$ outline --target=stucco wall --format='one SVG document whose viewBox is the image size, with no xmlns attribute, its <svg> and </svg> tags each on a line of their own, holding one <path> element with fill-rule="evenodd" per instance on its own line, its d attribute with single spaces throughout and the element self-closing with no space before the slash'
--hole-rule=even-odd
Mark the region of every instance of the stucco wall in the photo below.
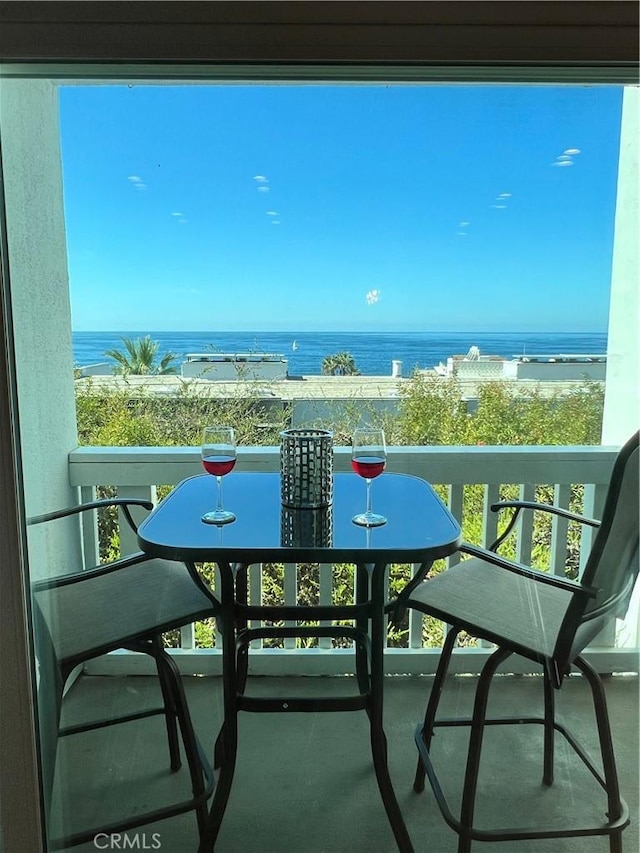
<svg viewBox="0 0 640 853">
<path fill-rule="evenodd" d="M 602 444 L 621 445 L 640 425 L 640 364 L 639 267 L 638 238 L 640 231 L 639 203 L 640 183 L 638 164 L 640 129 L 639 113 L 640 89 L 627 86 L 624 92 L 619 163 L 609 323 L 605 405 Z"/>
<path fill-rule="evenodd" d="M 70 310 L 63 204 L 57 94 L 55 86 L 46 80 L 16 80 L 3 80 L 0 90 L 0 120 L 8 234 L 11 298 L 15 344 L 20 430 L 27 516 L 75 503 L 75 497 L 68 481 L 67 453 L 77 445 Z M 71 526 L 63 522 L 56 522 L 39 529 L 29 528 L 29 560 L 32 576 L 57 572 L 64 567 L 77 565 L 77 553 Z M 44 566 L 41 554 L 42 539 L 47 541 L 48 564 Z"/>
<path fill-rule="evenodd" d="M 585 362 L 571 362 L 567 363 L 557 362 L 550 363 L 542 362 L 518 362 L 517 367 L 517 379 L 550 380 L 562 380 L 567 381 L 590 380 L 605 381 L 606 365 L 604 361 L 591 363 Z"/>
</svg>

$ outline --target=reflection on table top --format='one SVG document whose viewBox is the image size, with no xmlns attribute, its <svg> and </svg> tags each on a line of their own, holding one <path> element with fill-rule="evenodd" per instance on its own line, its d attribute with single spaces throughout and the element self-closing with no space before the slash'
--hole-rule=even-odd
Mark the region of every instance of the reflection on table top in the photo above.
<svg viewBox="0 0 640 853">
<path fill-rule="evenodd" d="M 384 474 L 372 482 L 372 503 L 374 511 L 388 517 L 387 525 L 369 530 L 355 525 L 351 519 L 365 508 L 365 481 L 353 474 L 334 474 L 334 496 L 332 506 L 324 510 L 289 510 L 281 505 L 280 475 L 268 473 L 233 473 L 223 479 L 223 504 L 238 516 L 235 522 L 219 527 L 202 523 L 201 516 L 216 506 L 216 481 L 206 473 L 183 481 L 169 494 L 140 526 L 138 536 L 141 549 L 154 556 L 185 560 L 287 561 L 330 562 L 340 561 L 365 562 L 387 558 L 395 561 L 422 562 L 451 554 L 459 545 L 461 529 L 427 482 L 416 477 L 400 474 Z"/>
</svg>

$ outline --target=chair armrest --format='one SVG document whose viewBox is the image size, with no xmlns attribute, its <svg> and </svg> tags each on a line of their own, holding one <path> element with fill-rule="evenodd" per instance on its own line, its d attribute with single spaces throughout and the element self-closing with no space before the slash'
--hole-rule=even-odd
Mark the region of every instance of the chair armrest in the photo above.
<svg viewBox="0 0 640 853">
<path fill-rule="evenodd" d="M 137 526 L 133 520 L 129 510 L 129 506 L 140 506 L 149 510 L 153 509 L 153 502 L 144 499 L 130 498 L 109 498 L 89 502 L 75 506 L 62 509 L 31 517 L 27 519 L 27 525 L 33 525 L 81 513 L 85 511 L 92 510 L 104 507 L 117 506 L 121 506 L 127 522 L 133 531 L 137 533 Z"/>
<path fill-rule="evenodd" d="M 31 582 L 31 592 L 37 593 L 61 587 L 65 587 L 118 571 L 151 559 L 144 552 L 139 552 L 108 563 L 101 564 L 93 567 L 47 578 L 42 578 Z"/>
<path fill-rule="evenodd" d="M 601 522 L 598 520 L 589 518 L 562 508 L 548 504 L 532 501 L 502 501 L 491 504 L 491 511 L 498 511 L 503 508 L 529 509 L 534 510 L 545 511 L 570 520 L 586 524 L 595 527 L 599 527 Z"/>
<path fill-rule="evenodd" d="M 594 599 L 600 591 L 596 588 L 591 587 L 557 576 L 548 574 L 516 562 L 507 559 L 490 550 L 466 543 L 461 543 L 460 552 L 480 559 L 529 579 L 577 594 L 581 594 Z"/>
<path fill-rule="evenodd" d="M 519 514 L 522 509 L 529 509 L 535 511 L 542 511 L 570 520 L 596 527 L 600 527 L 600 521 L 583 516 L 565 509 L 548 504 L 532 501 L 525 501 L 515 500 L 513 501 L 502 501 L 491 504 L 491 511 L 496 512 L 502 509 L 511 508 L 515 510 L 504 531 L 490 546 L 490 550 L 495 551 L 509 535 L 512 531 L 518 518 Z"/>
</svg>

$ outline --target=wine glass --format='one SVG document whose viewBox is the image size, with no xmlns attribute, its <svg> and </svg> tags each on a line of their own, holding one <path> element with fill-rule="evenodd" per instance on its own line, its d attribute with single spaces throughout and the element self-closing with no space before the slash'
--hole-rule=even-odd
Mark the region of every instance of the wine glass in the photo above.
<svg viewBox="0 0 640 853">
<path fill-rule="evenodd" d="M 202 516 L 202 521 L 209 524 L 222 525 L 235 521 L 236 517 L 234 513 L 224 509 L 222 505 L 222 477 L 227 474 L 234 468 L 236 461 L 236 442 L 234 429 L 226 426 L 213 426 L 204 428 L 202 439 L 202 463 L 205 470 L 216 477 L 217 483 L 217 505 L 215 509 Z"/>
<path fill-rule="evenodd" d="M 382 473 L 386 464 L 386 450 L 384 430 L 375 428 L 359 428 L 354 431 L 352 442 L 352 466 L 355 472 L 366 480 L 366 511 L 353 517 L 352 521 L 356 524 L 367 527 L 377 527 L 385 524 L 387 520 L 384 516 L 373 513 L 371 509 L 371 480 Z"/>
</svg>

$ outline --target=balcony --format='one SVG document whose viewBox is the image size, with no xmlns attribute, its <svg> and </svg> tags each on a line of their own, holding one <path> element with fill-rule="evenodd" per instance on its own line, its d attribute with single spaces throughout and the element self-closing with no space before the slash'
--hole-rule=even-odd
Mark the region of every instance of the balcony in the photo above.
<svg viewBox="0 0 640 853">
<path fill-rule="evenodd" d="M 396 847 L 380 800 L 371 762 L 366 718 L 361 714 L 297 714 L 289 717 L 245 714 L 241 715 L 239 760 L 232 794 L 216 849 L 226 851 L 394 851 Z M 389 450 L 388 470 L 418 475 L 444 487 L 450 508 L 464 523 L 467 486 L 481 484 L 483 496 L 481 538 L 486 544 L 496 536 L 497 518 L 487 508 L 505 485 L 515 486 L 522 499 L 532 499 L 538 485 L 552 486 L 555 502 L 567 506 L 572 485 L 584 485 L 583 512 L 599 516 L 616 450 L 594 447 L 397 447 Z M 151 783 L 143 786 L 144 803 L 161 803 L 175 795 L 175 785 L 189 786 L 184 769 L 176 778 L 168 774 L 163 722 L 158 718 L 62 740 L 58 759 L 59 803 L 54 810 L 65 830 L 114 816 L 138 803 L 135 784 L 151 768 Z M 484 826 L 505 825 L 505 796 L 519 789 L 507 821 L 518 827 L 537 821 L 579 822 L 581 813 L 596 818 L 603 799 L 596 783 L 561 740 L 558 745 L 556 783 L 550 790 L 541 788 L 540 733 L 529 726 L 503 733 L 490 731 L 483 759 L 483 791 L 478 811 Z M 418 797 L 411 788 L 416 755 L 412 733 L 423 712 L 439 650 L 423 646 L 421 617 L 412 613 L 405 645 L 387 649 L 385 714 L 392 780 L 416 850 L 455 851 L 457 838 L 442 819 L 429 791 Z M 635 612 L 625 625 L 611 626 L 587 654 L 601 672 L 615 673 L 606 682 L 622 790 L 631 810 L 632 824 L 625 832 L 624 850 L 638 849 L 638 658 Z M 195 448 L 110 448 L 82 447 L 69 454 L 69 478 L 84 500 L 92 498 L 98 485 L 115 486 L 119 495 L 156 497 L 157 488 L 201 472 L 199 453 Z M 349 690 L 351 650 L 326 646 L 302 649 L 290 641 L 281 648 L 253 648 L 250 690 L 258 694 L 331 692 Z M 118 701 L 136 708 L 151 700 L 157 688 L 147 657 L 122 651 L 90 664 L 71 687 L 64 702 L 65 723 L 101 716 Z M 197 648 L 192 625 L 181 632 L 180 647 L 172 650 L 183 672 L 197 731 L 209 755 L 221 720 L 220 647 Z M 541 706 L 541 683 L 528 661 L 511 659 L 509 669 L 494 687 L 491 702 L 505 714 Z M 480 645 L 457 649 L 442 712 L 461 715 L 470 709 L 478 670 L 490 650 Z M 591 749 L 595 744 L 594 720 L 586 686 L 580 676 L 571 676 L 560 693 L 558 714 Z M 163 852 L 184 853 L 197 847 L 195 819 L 189 814 L 142 828 L 139 843 L 153 844 L 159 835 Z M 556 853 L 607 849 L 603 838 L 519 842 L 516 853 Z M 241 448 L 237 471 L 278 471 L 278 447 Z M 570 530 L 558 520 L 551 531 L 550 571 L 562 574 Z M 443 759 L 464 754 L 465 733 L 440 734 Z M 445 766 L 444 781 L 455 809 L 463 766 L 455 761 Z M 518 529 L 517 557 L 526 562 L 532 554 L 532 525 Z M 88 564 L 96 560 L 97 539 L 95 524 L 83 529 L 83 549 Z M 288 604 L 297 601 L 296 566 L 284 568 L 284 594 Z M 320 599 L 332 600 L 331 566 L 320 566 Z M 350 450 L 335 448 L 335 471 L 350 471 Z M 261 596 L 261 566 L 251 576 L 251 596 Z M 582 566 L 591 541 L 588 530 L 577 545 Z M 120 529 L 124 552 L 137 546 L 124 524 Z M 509 845 L 484 844 L 482 850 L 510 853 Z M 90 844 L 75 849 L 87 853 L 96 849 Z"/>
</svg>

